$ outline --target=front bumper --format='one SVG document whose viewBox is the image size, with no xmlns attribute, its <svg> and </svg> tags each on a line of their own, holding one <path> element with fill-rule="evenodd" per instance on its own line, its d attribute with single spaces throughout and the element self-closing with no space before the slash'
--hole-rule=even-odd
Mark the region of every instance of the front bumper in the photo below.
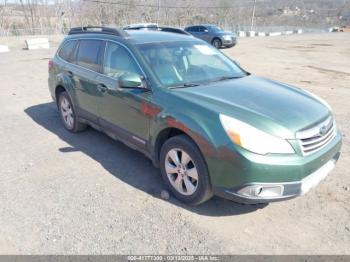
<svg viewBox="0 0 350 262">
<path fill-rule="evenodd" d="M 214 194 L 237 202 L 251 204 L 271 202 L 284 200 L 300 196 L 319 183 L 333 168 L 340 155 L 342 140 L 340 132 L 337 133 L 333 140 L 325 147 L 316 153 L 304 156 L 299 152 L 295 154 L 286 156 L 278 155 L 259 155 L 229 145 L 220 149 L 217 154 L 217 157 L 208 161 L 208 166 L 214 193 Z M 297 143 L 294 148 L 298 148 Z"/>
<path fill-rule="evenodd" d="M 336 163 L 340 156 L 340 152 L 339 152 L 324 165 L 318 169 L 308 176 L 299 181 L 290 182 L 282 183 L 253 183 L 247 184 L 233 188 L 229 189 L 217 187 L 214 187 L 214 192 L 215 194 L 224 198 L 232 200 L 239 203 L 247 204 L 251 204 L 266 203 L 280 201 L 289 199 L 294 198 L 298 196 L 306 194 L 310 189 L 314 187 L 328 175 L 335 166 Z"/>
<path fill-rule="evenodd" d="M 228 40 L 224 40 L 223 38 L 222 42 L 222 46 L 227 47 L 232 47 L 236 45 L 237 41 L 236 39 Z"/>
</svg>

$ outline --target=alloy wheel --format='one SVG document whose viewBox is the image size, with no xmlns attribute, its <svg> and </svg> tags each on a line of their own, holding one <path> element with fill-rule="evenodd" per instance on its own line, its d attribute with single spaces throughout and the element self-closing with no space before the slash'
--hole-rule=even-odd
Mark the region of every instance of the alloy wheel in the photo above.
<svg viewBox="0 0 350 262">
<path fill-rule="evenodd" d="M 67 98 L 63 97 L 62 97 L 60 105 L 60 109 L 62 116 L 63 120 L 69 129 L 72 129 L 74 125 L 74 116 L 71 104 L 70 103 Z"/>
<path fill-rule="evenodd" d="M 215 47 L 219 49 L 221 46 L 220 40 L 216 39 L 213 41 L 214 48 Z"/>
<path fill-rule="evenodd" d="M 178 192 L 183 195 L 191 195 L 195 193 L 198 187 L 198 172 L 194 162 L 190 156 L 182 149 L 171 149 L 167 154 L 165 160 L 165 169 L 169 180 L 171 184 L 175 189 Z"/>
</svg>

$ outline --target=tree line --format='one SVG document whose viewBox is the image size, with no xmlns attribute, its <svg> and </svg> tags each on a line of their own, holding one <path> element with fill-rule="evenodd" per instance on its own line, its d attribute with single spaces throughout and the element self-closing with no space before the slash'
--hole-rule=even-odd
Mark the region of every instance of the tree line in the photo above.
<svg viewBox="0 0 350 262">
<path fill-rule="evenodd" d="M 246 30 L 251 27 L 253 9 L 255 4 L 254 25 L 255 29 L 280 26 L 291 27 L 322 27 L 337 26 L 350 23 L 350 0 L 217 0 L 180 0 L 176 1 L 170 0 L 18 0 L 14 1 L 0 0 L 0 30 L 11 32 L 23 30 L 30 34 L 46 34 L 50 30 L 54 33 L 65 33 L 70 27 L 88 25 L 111 25 L 124 26 L 129 24 L 142 22 L 183 27 L 190 24 L 205 23 L 213 23 L 229 30 Z"/>
</svg>

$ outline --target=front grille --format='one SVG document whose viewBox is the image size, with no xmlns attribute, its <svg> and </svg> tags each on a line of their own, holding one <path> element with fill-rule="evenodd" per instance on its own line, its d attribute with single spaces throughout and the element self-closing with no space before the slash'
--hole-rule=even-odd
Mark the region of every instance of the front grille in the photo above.
<svg viewBox="0 0 350 262">
<path fill-rule="evenodd" d="M 328 119 L 317 125 L 309 129 L 301 131 L 297 133 L 297 138 L 299 142 L 303 155 L 308 155 L 318 151 L 328 144 L 335 137 L 336 133 L 336 128 L 335 123 L 332 117 L 329 117 Z"/>
</svg>

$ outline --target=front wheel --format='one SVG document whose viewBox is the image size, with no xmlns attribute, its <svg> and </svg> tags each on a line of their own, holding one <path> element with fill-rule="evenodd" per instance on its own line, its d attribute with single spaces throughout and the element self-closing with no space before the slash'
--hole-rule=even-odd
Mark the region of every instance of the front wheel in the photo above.
<svg viewBox="0 0 350 262">
<path fill-rule="evenodd" d="M 185 135 L 180 135 L 171 138 L 167 141 L 166 141 L 162 147 L 160 155 L 160 166 L 163 179 L 173 194 L 181 201 L 189 204 L 198 205 L 210 199 L 212 195 L 211 185 L 205 161 L 196 145 Z"/>
<path fill-rule="evenodd" d="M 222 47 L 222 41 L 220 39 L 216 38 L 212 41 L 212 45 L 218 49 Z"/>
</svg>

